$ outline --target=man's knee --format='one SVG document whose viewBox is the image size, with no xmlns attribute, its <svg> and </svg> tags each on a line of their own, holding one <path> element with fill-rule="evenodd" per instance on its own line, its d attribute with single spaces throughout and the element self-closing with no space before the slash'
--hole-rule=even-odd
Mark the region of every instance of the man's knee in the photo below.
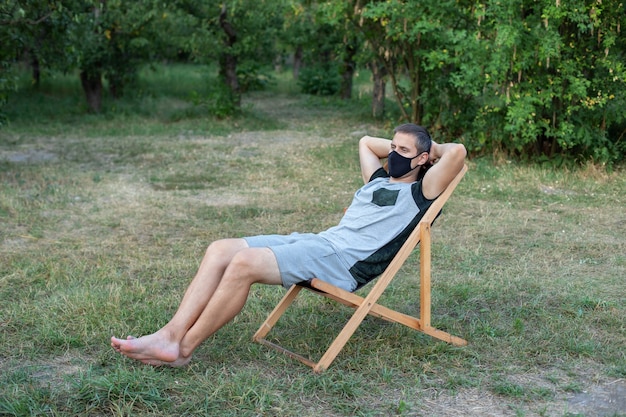
<svg viewBox="0 0 626 417">
<path fill-rule="evenodd" d="M 280 276 L 275 257 L 269 248 L 246 248 L 236 253 L 229 265 L 227 271 L 227 275 L 234 278 L 245 280 L 252 284 L 259 282 L 271 284 L 280 284 Z"/>
<path fill-rule="evenodd" d="M 217 240 L 211 243 L 207 248 L 205 256 L 214 258 L 229 263 L 232 258 L 236 255 L 236 253 L 248 247 L 246 241 L 243 239 L 234 238 L 236 239 L 225 239 Z"/>
<path fill-rule="evenodd" d="M 257 256 L 258 248 L 247 248 L 239 251 L 233 256 L 228 267 L 238 272 L 243 274 L 249 271 L 254 270 L 259 261 Z"/>
</svg>

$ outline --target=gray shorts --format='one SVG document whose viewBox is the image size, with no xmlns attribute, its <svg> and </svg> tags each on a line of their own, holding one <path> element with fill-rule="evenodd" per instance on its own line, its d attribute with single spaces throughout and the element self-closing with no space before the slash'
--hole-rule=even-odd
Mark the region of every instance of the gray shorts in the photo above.
<svg viewBox="0 0 626 417">
<path fill-rule="evenodd" d="M 350 273 L 349 268 L 342 260 L 329 242 L 315 234 L 309 233 L 302 234 L 298 233 L 287 235 L 267 235 L 244 237 L 249 247 L 268 247 L 276 257 L 284 288 L 288 288 L 295 284 L 317 278 L 351 292 L 356 289 L 357 283 Z"/>
</svg>

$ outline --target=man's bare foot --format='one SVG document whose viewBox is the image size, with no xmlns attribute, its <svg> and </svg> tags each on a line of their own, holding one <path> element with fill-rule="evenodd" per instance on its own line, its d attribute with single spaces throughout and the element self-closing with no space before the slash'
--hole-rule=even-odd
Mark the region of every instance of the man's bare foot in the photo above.
<svg viewBox="0 0 626 417">
<path fill-rule="evenodd" d="M 180 357 L 172 362 L 168 362 L 156 360 L 142 360 L 141 362 L 148 365 L 157 366 L 155 367 L 163 366 L 167 366 L 177 368 L 183 367 L 189 364 L 192 358 L 191 356 L 186 358 Z"/>
<path fill-rule="evenodd" d="M 117 342 L 119 339 L 112 337 L 111 340 L 111 345 L 117 352 L 122 353 L 120 350 L 120 346 Z M 136 337 L 132 336 L 128 335 L 130 336 L 127 336 L 127 340 L 136 339 Z"/>
<path fill-rule="evenodd" d="M 164 331 L 161 330 L 155 333 L 138 338 L 130 336 L 126 339 L 121 339 L 114 337 L 111 338 L 111 346 L 120 353 L 130 358 L 138 360 L 145 363 L 159 363 L 168 364 L 179 363 L 190 360 L 190 358 L 179 358 L 179 342 L 175 340 L 170 339 Z"/>
</svg>

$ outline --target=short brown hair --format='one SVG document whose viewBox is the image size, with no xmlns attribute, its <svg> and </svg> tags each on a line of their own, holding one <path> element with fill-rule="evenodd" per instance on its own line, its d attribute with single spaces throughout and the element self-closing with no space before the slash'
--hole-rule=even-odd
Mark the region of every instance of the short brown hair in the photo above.
<svg viewBox="0 0 626 417">
<path fill-rule="evenodd" d="M 428 132 L 424 127 L 411 123 L 408 123 L 397 126 L 394 130 L 394 134 L 399 133 L 409 134 L 415 138 L 415 143 L 418 150 L 419 154 L 425 152 L 429 153 L 431 148 L 432 140 Z"/>
</svg>

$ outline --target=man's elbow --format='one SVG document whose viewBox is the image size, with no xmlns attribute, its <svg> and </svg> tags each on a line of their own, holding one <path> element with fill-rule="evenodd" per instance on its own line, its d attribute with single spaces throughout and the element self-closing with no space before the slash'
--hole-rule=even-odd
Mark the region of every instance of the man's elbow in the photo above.
<svg viewBox="0 0 626 417">
<path fill-rule="evenodd" d="M 368 142 L 373 138 L 370 136 L 366 135 L 362 137 L 361 138 L 359 141 L 359 146 L 367 146 Z"/>
<path fill-rule="evenodd" d="M 467 151 L 464 145 L 459 143 L 455 143 L 454 150 L 456 158 L 457 158 L 464 161 L 467 155 Z"/>
<path fill-rule="evenodd" d="M 456 169 L 461 170 L 465 162 L 465 159 L 467 155 L 467 151 L 464 145 L 458 143 L 454 143 L 447 153 L 446 157 L 447 163 L 452 169 Z"/>
<path fill-rule="evenodd" d="M 376 154 L 375 147 L 375 138 L 366 135 L 362 137 L 359 141 L 358 147 L 360 155 Z"/>
</svg>

